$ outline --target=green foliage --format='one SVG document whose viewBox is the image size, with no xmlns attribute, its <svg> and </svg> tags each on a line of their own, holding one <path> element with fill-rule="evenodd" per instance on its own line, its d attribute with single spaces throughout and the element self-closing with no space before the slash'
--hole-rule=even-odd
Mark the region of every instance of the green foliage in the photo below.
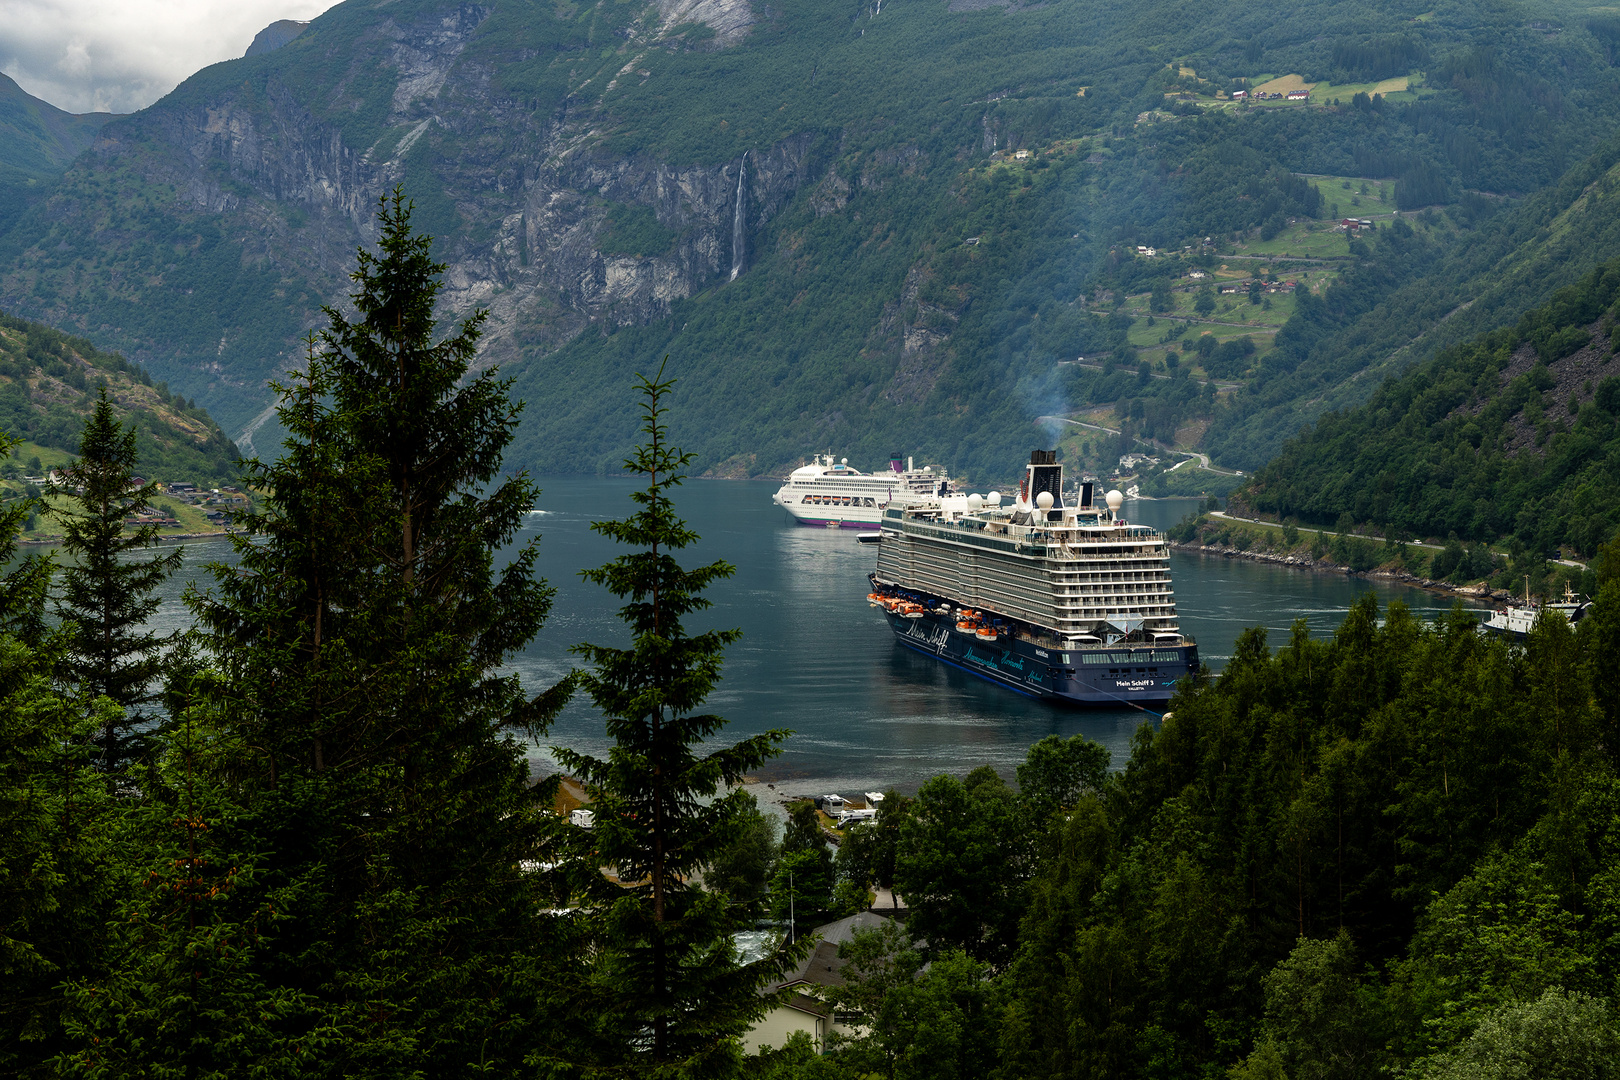
<svg viewBox="0 0 1620 1080">
<path fill-rule="evenodd" d="M 378 249 L 360 255 L 350 317 L 333 309 L 279 409 L 290 439 L 279 461 L 247 463 L 253 482 L 268 493 L 265 508 L 244 517 L 235 566 L 216 568 L 213 592 L 190 598 L 204 630 L 199 661 L 179 664 L 169 693 L 170 715 L 184 720 L 162 764 L 169 816 L 153 815 L 138 851 L 178 878 L 181 900 L 207 886 L 208 918 L 192 917 L 173 895 L 134 896 L 110 1007 L 88 986 L 81 992 L 82 1032 L 91 1045 L 117 1051 L 119 1071 L 218 1070 L 235 1039 L 266 1054 L 265 1066 L 292 1072 L 306 1053 L 334 1072 L 461 1072 L 472 1044 L 487 1067 L 509 1071 L 549 1042 L 535 1024 L 547 1007 L 535 981 L 564 965 L 560 927 L 539 911 L 557 893 L 546 875 L 520 873 L 521 863 L 558 854 L 547 784 L 530 787 L 525 749 L 513 733 L 540 733 L 566 698 L 568 683 L 531 698 L 502 667 L 544 622 L 552 590 L 533 576 L 532 542 L 497 569 L 494 552 L 512 540 L 536 494 L 526 477 L 502 477 L 500 459 L 518 417 L 502 383 L 488 374 L 467 378 L 481 314 L 435 340 L 434 300 L 441 274 L 399 194 L 381 204 Z M 184 958 L 207 942 L 219 942 L 207 978 L 188 979 Z M 254 927 L 282 945 L 224 948 Z M 185 1015 L 199 1015 L 196 1043 L 183 1039 Z M 163 859 L 183 845 L 196 870 Z"/>
<path fill-rule="evenodd" d="M 714 890 L 725 894 L 734 902 L 748 909 L 758 910 L 764 900 L 779 849 L 775 818 L 759 809 L 751 793 L 742 792 L 735 832 L 729 844 L 720 851 L 705 870 L 705 883 Z"/>
<path fill-rule="evenodd" d="M 790 807 L 788 824 L 771 882 L 771 915 L 778 920 L 790 920 L 790 936 L 797 940 L 800 926 L 815 926 L 826 921 L 832 911 L 834 889 L 837 879 L 834 869 L 834 857 L 829 843 L 822 833 L 815 805 L 809 802 L 797 802 Z"/>
<path fill-rule="evenodd" d="M 741 635 L 736 629 L 687 634 L 682 620 L 710 606 L 703 590 L 733 570 L 722 561 L 687 571 L 673 557 L 698 538 L 676 515 L 669 495 L 691 458 L 668 443 L 664 400 L 670 388 L 661 368 L 654 378 L 639 377 L 644 441 L 624 466 L 647 484 L 631 496 L 639 508 L 629 519 L 595 522 L 594 530 L 636 550 L 581 574 L 625 601 L 619 613 L 633 634 L 629 648 L 582 644 L 573 650 L 591 663 L 579 683 L 605 717 L 613 745 L 605 759 L 560 748 L 557 759 L 586 782 L 596 817 L 588 849 L 581 847 L 576 887 L 593 905 L 582 928 L 594 949 L 587 980 L 574 997 L 589 1025 L 589 1070 L 602 1075 L 675 1076 L 693 1068 L 722 1069 L 735 1054 L 735 1041 L 767 1007 L 757 991 L 794 957 L 785 949 L 744 968 L 729 944 L 739 916 L 722 897 L 695 884 L 694 873 L 732 844 L 747 807 L 739 790 L 714 798 L 721 785 L 732 787 L 774 754 L 789 732 L 771 731 L 700 754 L 695 750 L 725 726 L 721 717 L 696 711 L 718 681 L 724 649 Z M 597 872 L 604 862 L 618 869 L 618 883 Z"/>
<path fill-rule="evenodd" d="M 1600 1080 L 1615 1075 L 1620 1057 L 1620 1024 L 1610 1003 L 1579 993 L 1565 993 L 1554 987 L 1534 1001 L 1504 1005 L 1485 1017 L 1466 1042 L 1456 1051 L 1435 1060 L 1424 1075 L 1429 1080 L 1542 1080 Z"/>
<path fill-rule="evenodd" d="M 1011 960 L 1015 928 L 1024 905 L 1030 853 L 1012 792 L 993 771 L 981 768 L 964 781 L 945 775 L 934 777 L 919 790 L 912 811 L 900 829 L 895 884 L 911 910 L 907 926 L 926 942 L 931 955 L 958 948 L 984 963 L 1001 966 Z"/>
<path fill-rule="evenodd" d="M 1587 327 L 1612 306 L 1620 286 L 1620 264 L 1607 264 L 1557 294 L 1549 305 L 1523 315 L 1516 329 L 1493 332 L 1437 354 L 1434 361 L 1380 387 L 1365 407 L 1324 417 L 1255 476 L 1242 498 L 1258 512 L 1324 523 L 1345 512 L 1386 529 L 1431 536 L 1453 534 L 1464 540 L 1489 541 L 1512 535 L 1537 552 L 1563 544 L 1589 554 L 1620 525 L 1613 479 L 1620 450 L 1620 404 L 1602 380 L 1582 393 L 1583 378 L 1571 376 L 1581 409 L 1554 424 L 1547 420 L 1561 383 L 1549 368 L 1591 338 Z M 1457 545 L 1436 558 L 1434 576 L 1476 579 L 1492 572 L 1490 557 L 1470 550 L 1465 568 Z"/>
<path fill-rule="evenodd" d="M 148 511 L 151 486 L 134 484 L 137 463 L 135 431 L 123 431 L 103 387 L 80 444 L 78 459 L 62 473 L 58 492 L 68 498 L 53 513 L 63 525 L 63 548 L 73 561 L 61 571 L 61 595 L 54 612 L 65 628 L 66 644 L 60 675 L 88 697 L 106 697 L 122 711 L 118 719 L 107 724 L 97 740 L 104 769 L 117 773 L 131 757 L 141 754 L 144 734 L 154 718 L 140 707 L 156 702 L 155 684 L 165 665 L 165 640 L 145 628 L 161 601 L 152 593 L 181 565 L 182 551 L 141 559 L 136 556 L 156 540 L 157 526 L 139 526 L 126 535 L 126 519 Z"/>
<path fill-rule="evenodd" d="M 900 840 L 903 828 L 912 811 L 912 800 L 891 789 L 877 808 L 877 814 L 873 821 L 855 824 L 848 828 L 835 856 L 835 867 L 841 880 L 854 883 L 863 890 L 873 885 L 892 890 L 894 885 Z"/>
<path fill-rule="evenodd" d="M 1286 1066 L 1286 1075 L 1303 1080 L 1347 1080 L 1375 1073 L 1382 1049 L 1375 989 L 1367 987 L 1358 966 L 1355 945 L 1343 928 L 1335 937 L 1321 940 L 1301 939 L 1292 952 L 1263 978 L 1266 1020 L 1248 1074 L 1261 1073 L 1261 1063 L 1274 1055 Z"/>
<path fill-rule="evenodd" d="M 828 995 L 837 1007 L 861 1018 L 860 1032 L 831 1039 L 831 1057 L 846 1075 L 879 1075 L 900 1080 L 924 1080 L 935 1077 L 970 1077 L 987 1075 L 995 1066 L 999 1033 L 992 985 L 983 963 L 958 950 L 937 952 L 928 963 L 898 922 L 886 919 L 879 928 L 860 931 L 838 950 L 852 984 Z"/>
<path fill-rule="evenodd" d="M 235 480 L 237 450 L 206 414 L 170 396 L 165 386 L 153 387 L 146 371 L 119 355 L 100 351 L 84 338 L 68 335 L 43 324 L 0 314 L 0 427 L 37 444 L 76 453 L 87 421 L 96 408 L 98 387 L 113 390 L 115 417 L 137 435 L 140 460 L 147 471 L 162 479 L 185 480 L 201 485 Z M 41 467 L 33 461 L 28 467 L 37 475 Z"/>
<path fill-rule="evenodd" d="M 1085 793 L 1101 791 L 1109 770 L 1110 755 L 1106 747 L 1081 735 L 1075 735 L 1066 740 L 1056 735 L 1049 735 L 1033 744 L 1016 772 L 1020 798 L 1039 822 L 1058 810 L 1072 808 Z"/>
</svg>

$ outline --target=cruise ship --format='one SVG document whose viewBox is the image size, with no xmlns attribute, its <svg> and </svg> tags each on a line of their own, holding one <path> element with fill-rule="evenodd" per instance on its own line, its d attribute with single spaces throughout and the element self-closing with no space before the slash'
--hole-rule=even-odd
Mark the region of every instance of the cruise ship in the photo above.
<svg viewBox="0 0 1620 1080">
<path fill-rule="evenodd" d="M 947 495 L 884 511 L 878 560 L 868 600 L 882 610 L 901 644 L 1026 695 L 1082 705 L 1139 705 L 1169 700 L 1179 680 L 1199 669 L 1197 644 L 1179 629 L 1169 571 L 1169 552 L 1163 534 L 1120 517 L 1123 494 L 1110 490 L 1098 506 L 1089 481 L 1068 497 L 1055 451 L 1034 451 L 1016 499 L 1003 507 L 1000 493 Z"/>
<path fill-rule="evenodd" d="M 930 465 L 917 470 L 909 457 L 903 464 L 899 455 L 891 456 L 889 471 L 869 474 L 849 467 L 847 457 L 836 463 L 831 455 L 816 458 L 814 463 L 795 470 L 773 497 L 773 502 L 786 510 L 798 523 L 832 528 L 843 527 L 876 529 L 886 508 L 911 504 L 920 500 L 945 496 L 949 491 L 949 477 L 943 472 L 936 472 Z"/>
</svg>

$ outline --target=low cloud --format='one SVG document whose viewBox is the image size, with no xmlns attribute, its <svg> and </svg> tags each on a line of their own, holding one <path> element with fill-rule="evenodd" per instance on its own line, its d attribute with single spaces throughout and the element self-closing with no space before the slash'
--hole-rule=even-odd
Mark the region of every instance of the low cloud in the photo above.
<svg viewBox="0 0 1620 1080">
<path fill-rule="evenodd" d="M 147 106 L 204 66 L 242 55 L 257 32 L 278 19 L 310 20 L 333 5 L 333 0 L 4 0 L 4 16 L 0 20 L 0 69 L 30 93 L 68 111 L 78 113 L 94 111 L 131 112 Z"/>
</svg>

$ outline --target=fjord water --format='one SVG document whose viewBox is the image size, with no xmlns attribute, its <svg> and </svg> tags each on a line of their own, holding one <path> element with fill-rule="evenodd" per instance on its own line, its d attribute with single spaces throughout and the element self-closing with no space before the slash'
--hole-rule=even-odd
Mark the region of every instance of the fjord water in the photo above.
<svg viewBox="0 0 1620 1080">
<path fill-rule="evenodd" d="M 714 606 L 688 628 L 740 627 L 744 637 L 727 652 L 723 680 L 708 707 L 730 722 L 723 735 L 730 740 L 773 728 L 794 729 L 785 753 L 760 774 L 781 793 L 911 789 L 939 771 L 960 774 L 986 763 L 1009 777 L 1031 743 L 1047 735 L 1083 733 L 1109 746 L 1118 768 L 1128 756 L 1130 735 L 1151 715 L 1135 709 L 1081 711 L 1028 699 L 898 646 L 881 616 L 864 600 L 877 548 L 856 543 L 854 531 L 797 527 L 770 501 L 778 482 L 687 481 L 675 494 L 677 510 L 702 539 L 681 557 L 685 565 L 725 558 L 737 574 L 709 590 Z M 1429 618 L 1450 604 L 1417 589 L 1214 556 L 1173 553 L 1172 574 L 1182 628 L 1198 640 L 1202 661 L 1218 670 L 1244 628 L 1266 626 L 1273 646 L 1285 644 L 1292 623 L 1303 618 L 1317 636 L 1331 634 L 1354 599 L 1371 590 L 1382 608 L 1397 599 Z M 556 476 L 541 481 L 540 511 L 530 515 L 521 540 L 541 536 L 539 570 L 558 591 L 548 624 L 513 665 L 533 693 L 557 680 L 576 661 L 567 648 L 576 643 L 624 644 L 627 639 L 613 595 L 580 579 L 579 569 L 602 564 L 620 550 L 588 527 L 593 520 L 628 515 L 631 481 Z M 535 753 L 537 767 L 549 772 L 547 746 L 563 745 L 601 755 L 608 748 L 601 720 L 583 697 L 571 704 Z M 229 556 L 227 544 L 188 545 L 185 569 L 170 585 L 158 622 L 175 628 L 189 621 L 178 599 L 184 580 L 200 580 L 204 563 Z M 1197 505 L 1191 500 L 1127 502 L 1126 517 L 1163 529 Z"/>
</svg>

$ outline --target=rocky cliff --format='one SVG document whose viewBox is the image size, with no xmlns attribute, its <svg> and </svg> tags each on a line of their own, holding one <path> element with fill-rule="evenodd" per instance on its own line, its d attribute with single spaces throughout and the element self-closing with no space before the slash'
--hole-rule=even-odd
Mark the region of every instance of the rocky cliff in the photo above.
<svg viewBox="0 0 1620 1080">
<path fill-rule="evenodd" d="M 126 242 L 132 202 L 192 225 L 215 223 L 241 247 L 236 273 L 284 294 L 299 284 L 298 310 L 271 321 L 283 340 L 266 342 L 249 321 L 218 317 L 220 336 L 190 343 L 106 320 L 115 313 L 79 289 L 83 274 L 61 274 L 38 242 L 0 282 L 0 301 L 125 342 L 178 385 L 204 398 L 227 419 L 242 422 L 267 402 L 263 380 L 298 356 L 289 334 L 317 322 L 317 303 L 341 301 L 354 247 L 369 238 L 377 198 L 400 183 L 419 202 L 418 220 L 442 238 L 449 314 L 491 309 L 485 362 L 517 359 L 520 344 L 559 344 L 595 324 L 610 329 L 666 317 L 672 304 L 730 276 L 740 171 L 745 171 L 743 237 L 763 227 L 812 176 L 809 134 L 790 135 L 726 161 L 683 165 L 651 153 L 616 154 L 602 144 L 603 104 L 570 95 L 551 110 L 537 110 L 503 84 L 498 69 L 523 60 L 523 50 L 483 34 L 496 6 L 462 3 L 378 9 L 379 16 L 308 33 L 239 62 L 211 68 L 154 107 L 109 127 L 51 203 L 45 234 L 75 232 L 107 245 Z M 648 49 L 727 48 L 745 39 L 754 21 L 747 0 L 682 0 L 661 4 L 645 26 L 630 30 Z M 162 281 L 135 282 L 140 270 L 170 269 L 150 264 L 116 276 L 112 291 L 131 304 L 167 303 Z M 123 199 L 85 198 L 85 191 L 116 175 L 136 181 Z M 643 224 L 656 245 L 626 249 L 624 223 Z M 633 58 L 605 80 L 644 79 Z"/>
</svg>

